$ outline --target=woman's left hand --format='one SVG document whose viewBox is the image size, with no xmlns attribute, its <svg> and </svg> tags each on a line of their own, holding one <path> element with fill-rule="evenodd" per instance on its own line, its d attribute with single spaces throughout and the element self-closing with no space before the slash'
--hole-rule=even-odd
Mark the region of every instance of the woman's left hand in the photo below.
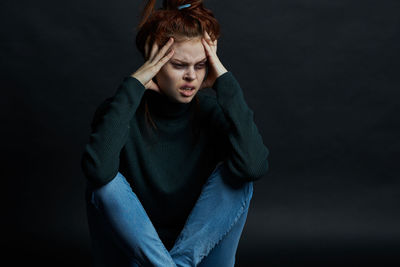
<svg viewBox="0 0 400 267">
<path fill-rule="evenodd" d="M 217 39 L 213 42 L 210 37 L 208 33 L 205 31 L 202 39 L 202 43 L 206 52 L 207 57 L 209 65 L 209 68 L 207 77 L 203 82 L 201 86 L 201 88 L 211 88 L 218 77 L 227 72 L 228 72 L 226 68 L 223 66 L 216 53 L 217 51 Z"/>
</svg>

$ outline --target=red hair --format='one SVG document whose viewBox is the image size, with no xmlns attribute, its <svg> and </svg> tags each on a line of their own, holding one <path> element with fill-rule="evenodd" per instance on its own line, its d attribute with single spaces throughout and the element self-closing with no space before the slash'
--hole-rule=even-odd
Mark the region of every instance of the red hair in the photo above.
<svg viewBox="0 0 400 267">
<path fill-rule="evenodd" d="M 156 10 L 154 8 L 156 0 L 148 0 L 141 14 L 141 21 L 137 27 L 136 46 L 143 56 L 145 58 L 144 48 L 147 37 L 150 37 L 150 41 L 149 48 L 155 42 L 161 47 L 168 41 L 169 37 L 174 37 L 175 40 L 178 41 L 190 38 L 198 38 L 203 36 L 204 31 L 207 31 L 213 41 L 220 37 L 220 27 L 218 22 L 211 11 L 203 6 L 203 0 L 163 0 L 162 7 Z M 191 4 L 191 6 L 178 10 L 179 5 Z"/>
</svg>

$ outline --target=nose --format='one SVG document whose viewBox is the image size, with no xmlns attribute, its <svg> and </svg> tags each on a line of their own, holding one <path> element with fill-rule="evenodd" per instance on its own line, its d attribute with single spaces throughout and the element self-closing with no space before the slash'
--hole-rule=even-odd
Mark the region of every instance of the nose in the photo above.
<svg viewBox="0 0 400 267">
<path fill-rule="evenodd" d="M 184 78 L 185 80 L 189 80 L 190 81 L 196 79 L 196 73 L 194 69 L 194 67 L 189 67 L 185 73 Z"/>
</svg>

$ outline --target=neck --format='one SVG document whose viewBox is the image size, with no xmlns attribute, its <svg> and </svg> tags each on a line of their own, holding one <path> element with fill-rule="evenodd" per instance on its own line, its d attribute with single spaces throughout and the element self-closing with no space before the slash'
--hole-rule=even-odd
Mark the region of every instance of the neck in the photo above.
<svg viewBox="0 0 400 267">
<path fill-rule="evenodd" d="M 179 118 L 185 116 L 189 109 L 192 105 L 192 101 L 188 103 L 174 102 L 165 95 L 153 90 L 149 89 L 147 93 L 147 97 L 149 109 L 151 113 L 160 118 L 171 119 Z"/>
</svg>

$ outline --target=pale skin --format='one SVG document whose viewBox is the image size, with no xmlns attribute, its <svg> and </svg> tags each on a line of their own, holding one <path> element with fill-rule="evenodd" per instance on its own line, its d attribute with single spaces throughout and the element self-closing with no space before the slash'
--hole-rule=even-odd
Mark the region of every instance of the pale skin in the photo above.
<svg viewBox="0 0 400 267">
<path fill-rule="evenodd" d="M 227 71 L 217 56 L 217 39 L 213 42 L 206 31 L 202 37 L 188 39 L 177 43 L 172 36 L 167 43 L 160 49 L 158 45 L 154 43 L 150 51 L 149 46 L 149 38 L 147 39 L 145 47 L 145 55 L 147 59 L 143 65 L 135 72 L 131 76 L 137 79 L 143 84 L 145 88 L 153 90 L 165 95 L 172 101 L 182 103 L 189 103 L 200 89 L 212 87 L 216 79 Z M 191 97 L 183 96 L 179 93 L 179 88 L 184 85 L 188 85 L 193 86 L 195 91 Z M 209 66 L 207 78 L 205 79 L 207 64 L 207 60 Z M 157 83 L 152 80 L 155 76 Z"/>
</svg>

